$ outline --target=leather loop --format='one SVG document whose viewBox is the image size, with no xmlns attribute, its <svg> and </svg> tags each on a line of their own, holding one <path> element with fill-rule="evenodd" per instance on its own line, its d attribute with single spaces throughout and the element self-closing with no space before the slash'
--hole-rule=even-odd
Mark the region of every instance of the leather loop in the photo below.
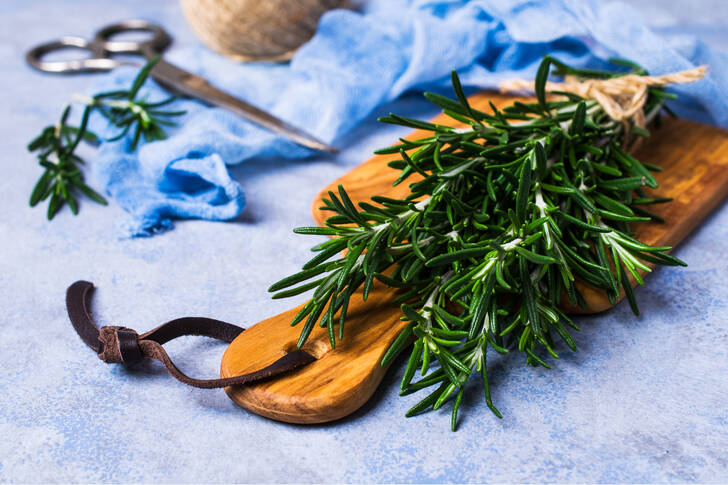
<svg viewBox="0 0 728 485">
<path fill-rule="evenodd" d="M 101 360 L 107 363 L 123 363 L 122 355 L 121 354 L 117 331 L 121 327 L 105 326 L 100 329 L 98 339 L 100 344 L 99 351 L 97 354 Z"/>
<path fill-rule="evenodd" d="M 92 283 L 84 281 L 77 281 L 68 288 L 66 296 L 67 311 L 73 327 L 84 342 L 97 353 L 100 359 L 107 363 L 122 363 L 128 366 L 138 363 L 145 357 L 156 359 L 163 363 L 171 375 L 183 383 L 200 388 L 216 388 L 246 384 L 274 377 L 310 363 L 317 359 L 303 350 L 297 350 L 284 354 L 281 358 L 258 371 L 234 377 L 213 379 L 195 379 L 188 376 L 178 369 L 161 345 L 179 336 L 190 335 L 199 335 L 218 339 L 229 343 L 245 329 L 235 325 L 217 320 L 203 317 L 186 317 L 175 319 L 141 335 L 129 328 L 120 326 L 105 326 L 100 329 L 94 323 L 88 311 L 87 300 L 93 287 Z"/>
<path fill-rule="evenodd" d="M 133 365 L 141 361 L 143 357 L 137 341 L 139 335 L 133 330 L 121 327 L 117 329 L 116 332 L 120 356 L 123 364 L 129 366 Z"/>
</svg>

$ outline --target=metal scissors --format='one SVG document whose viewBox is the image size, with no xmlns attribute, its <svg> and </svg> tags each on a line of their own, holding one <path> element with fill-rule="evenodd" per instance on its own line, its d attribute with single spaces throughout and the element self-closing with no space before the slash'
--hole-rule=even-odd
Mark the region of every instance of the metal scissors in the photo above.
<svg viewBox="0 0 728 485">
<path fill-rule="evenodd" d="M 66 37 L 34 47 L 26 54 L 26 60 L 32 67 L 45 72 L 62 74 L 109 71 L 119 66 L 134 64 L 127 61 L 114 59 L 113 56 L 121 54 L 143 56 L 148 60 L 162 54 L 172 42 L 171 36 L 159 26 L 143 20 L 128 20 L 110 25 L 99 30 L 91 41 L 77 37 Z M 337 149 L 326 144 L 296 127 L 248 103 L 212 86 L 207 80 L 160 59 L 151 71 L 151 75 L 156 81 L 175 92 L 201 100 L 209 104 L 225 108 L 260 126 L 284 136 L 299 144 L 312 149 L 336 152 Z M 86 59 L 56 61 L 44 61 L 43 57 L 52 52 L 70 48 L 87 50 L 91 55 Z M 121 33 L 139 31 L 152 33 L 151 39 L 140 41 L 111 40 L 113 36 Z"/>
</svg>

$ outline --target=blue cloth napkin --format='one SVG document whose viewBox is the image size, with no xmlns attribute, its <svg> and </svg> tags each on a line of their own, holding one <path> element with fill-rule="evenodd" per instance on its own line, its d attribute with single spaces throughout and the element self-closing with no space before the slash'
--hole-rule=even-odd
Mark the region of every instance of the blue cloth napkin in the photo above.
<svg viewBox="0 0 728 485">
<path fill-rule="evenodd" d="M 710 64 L 709 77 L 697 83 L 673 87 L 693 115 L 728 128 L 728 54 L 712 50 L 694 38 L 663 39 L 650 31 L 638 13 L 624 3 L 580 0 L 410 0 L 369 0 L 360 11 L 334 10 L 322 16 L 316 35 L 296 53 L 290 64 L 236 64 L 203 48 L 178 51 L 169 60 L 210 80 L 214 85 L 259 106 L 327 142 L 334 142 L 376 108 L 410 90 L 439 89 L 449 85 L 449 71 L 457 69 L 466 87 L 492 88 L 507 78 L 533 78 L 541 57 L 548 53 L 576 66 L 605 67 L 608 57 L 630 58 L 656 75 Z M 193 100 L 179 100 L 174 107 L 188 110 L 167 140 L 141 145 L 135 153 L 128 153 L 128 140 L 103 143 L 93 170 L 108 195 L 132 215 L 126 230 L 130 236 L 150 235 L 171 227 L 174 218 L 231 219 L 239 214 L 246 204 L 243 192 L 226 167 L 256 157 L 306 158 L 313 152 L 255 126 L 223 109 L 207 107 Z M 137 70 L 126 67 L 104 77 L 99 88 L 128 86 Z M 167 95 L 151 81 L 146 87 L 150 99 L 162 98 Z M 94 120 L 93 130 L 112 135 L 102 120 Z"/>
</svg>

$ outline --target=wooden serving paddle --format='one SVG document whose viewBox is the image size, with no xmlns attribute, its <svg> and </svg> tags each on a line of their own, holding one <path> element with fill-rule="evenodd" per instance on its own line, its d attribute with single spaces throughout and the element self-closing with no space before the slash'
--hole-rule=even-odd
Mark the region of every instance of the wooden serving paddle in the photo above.
<svg viewBox="0 0 728 485">
<path fill-rule="evenodd" d="M 407 323 L 400 321 L 401 309 L 390 303 L 395 290 L 378 284 L 364 303 L 360 292 L 351 298 L 344 339 L 331 350 L 326 328 L 315 327 L 303 348 L 318 359 L 314 362 L 283 377 L 251 385 L 229 387 L 225 390 L 235 402 L 253 412 L 276 420 L 294 423 L 322 423 L 342 418 L 362 406 L 371 396 L 386 372 L 379 362 L 389 346 Z M 714 127 L 684 120 L 664 119 L 662 127 L 654 131 L 637 155 L 639 159 L 661 167 L 664 171 L 654 174 L 659 183 L 656 195 L 675 198 L 673 202 L 653 206 L 651 210 L 666 220 L 665 224 L 643 223 L 637 226 L 637 239 L 654 246 L 676 246 L 728 195 L 728 132 Z M 221 377 L 229 377 L 254 371 L 273 362 L 296 348 L 300 327 L 291 327 L 290 323 L 301 306 L 251 326 L 232 342 L 222 357 Z M 331 214 L 320 210 L 321 198 L 341 183 L 354 202 L 365 201 L 375 194 L 401 198 L 408 193 L 408 184 L 391 187 L 399 172 L 389 168 L 386 163 L 394 158 L 388 155 L 374 157 L 342 177 L 321 192 L 313 203 L 313 217 L 320 226 Z M 493 93 L 481 93 L 468 98 L 475 109 L 489 112 L 488 99 L 499 107 L 512 103 L 515 97 Z M 580 289 L 592 314 L 610 308 L 609 301 L 596 289 L 581 285 Z M 451 118 L 441 115 L 433 122 L 457 126 Z M 426 132 L 416 130 L 408 138 L 424 137 Z"/>
</svg>

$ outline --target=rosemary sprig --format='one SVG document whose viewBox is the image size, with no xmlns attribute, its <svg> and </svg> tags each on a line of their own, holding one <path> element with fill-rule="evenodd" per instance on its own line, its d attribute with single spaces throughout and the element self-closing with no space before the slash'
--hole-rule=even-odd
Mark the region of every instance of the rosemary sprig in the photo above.
<svg viewBox="0 0 728 485">
<path fill-rule="evenodd" d="M 90 110 L 87 106 L 83 113 L 81 123 L 79 127 L 68 126 L 67 121 L 71 108 L 69 104 L 64 110 L 58 123 L 44 128 L 40 135 L 29 143 L 28 148 L 30 152 L 37 152 L 38 162 L 45 170 L 37 182 L 31 194 L 29 203 L 32 208 L 42 201 L 50 198 L 47 210 L 47 217 L 50 221 L 66 203 L 74 214 L 78 214 L 77 192 L 81 192 L 91 199 L 100 204 L 107 205 L 107 201 L 101 195 L 85 184 L 83 175 L 79 166 L 84 161 L 73 152 L 83 138 L 92 143 L 97 142 L 97 136 L 86 129 Z"/>
<path fill-rule="evenodd" d="M 161 101 L 149 102 L 144 97 L 138 98 L 140 88 L 143 86 L 160 57 L 156 56 L 147 63 L 136 76 L 129 90 L 117 90 L 96 94 L 91 98 L 75 97 L 80 101 L 95 108 L 97 112 L 106 118 L 112 126 L 118 127 L 120 132 L 106 141 L 116 141 L 126 136 L 132 130 L 133 135 L 129 150 L 134 152 L 143 134 L 146 142 L 165 139 L 166 135 L 162 126 L 172 126 L 176 124 L 166 118 L 184 115 L 184 110 L 166 110 L 161 108 L 175 101 L 177 97 L 171 96 Z"/>
<path fill-rule="evenodd" d="M 403 396 L 435 385 L 435 389 L 407 413 L 409 417 L 429 409 L 437 409 L 454 396 L 452 427 L 454 431 L 466 381 L 474 374 L 481 374 L 487 406 L 501 418 L 489 395 L 486 356 L 489 349 L 498 353 L 522 352 L 528 365 L 549 367 L 548 355 L 558 359 L 557 338 L 573 351 L 577 348 L 568 328 L 579 329 L 561 308 L 586 305 L 575 283 L 579 279 L 605 292 L 612 304 L 618 301 L 623 290 L 634 312 L 638 311 L 629 277 L 643 285 L 641 271 L 650 272 L 648 264 L 685 265 L 667 253 L 670 247 L 652 247 L 635 239 L 629 224 L 656 219 L 643 206 L 666 200 L 649 198 L 644 189 L 658 187 L 651 172 L 658 169 L 642 163 L 621 148 L 627 142 L 623 124 L 608 117 L 596 101 L 565 93 L 566 100 L 547 100 L 544 87 L 552 65 L 561 74 L 573 74 L 583 78 L 608 78 L 624 74 L 576 69 L 547 56 L 538 70 L 535 103 L 516 102 L 489 115 L 470 106 L 454 71 L 452 79 L 457 101 L 430 92 L 424 95 L 455 120 L 469 125 L 466 130 L 390 115 L 379 121 L 431 131 L 431 135 L 418 140 L 406 140 L 376 153 L 400 155 L 388 165 L 400 171 L 395 186 L 418 174 L 404 200 L 377 196 L 355 206 L 341 185 L 325 199 L 323 208 L 335 213 L 323 227 L 296 228 L 295 233 L 332 236 L 312 249 L 317 253 L 299 272 L 270 286 L 275 298 L 290 296 L 314 289 L 313 295 L 291 324 L 304 322 L 298 345 L 303 345 L 316 323 L 328 328 L 331 347 L 342 338 L 349 298 L 361 286 L 365 300 L 376 281 L 398 289 L 403 319 L 409 323 L 384 356 L 382 366 L 415 340 L 401 383 Z M 656 120 L 667 96 L 663 88 L 651 88 L 644 109 L 648 121 Z M 635 136 L 648 136 L 647 130 L 629 130 Z M 641 68 L 631 65 L 632 73 L 647 74 Z M 417 368 L 422 377 L 414 381 Z"/>
<path fill-rule="evenodd" d="M 175 125 L 168 118 L 184 114 L 186 111 L 174 111 L 159 109 L 174 101 L 177 97 L 171 97 L 159 102 L 149 102 L 144 98 L 138 99 L 139 92 L 160 57 L 155 57 L 142 68 L 135 78 L 130 89 L 113 91 L 96 94 L 92 97 L 74 96 L 74 100 L 81 102 L 85 105 L 80 125 L 77 127 L 66 124 L 71 111 L 71 105 L 66 106 L 58 123 L 47 127 L 28 146 L 29 152 L 37 152 L 38 163 L 45 169 L 32 191 L 29 203 L 31 208 L 50 197 L 47 214 L 50 221 L 66 203 L 74 214 L 78 214 L 78 191 L 101 205 L 107 205 L 107 201 L 102 196 L 85 184 L 80 166 L 84 162 L 75 152 L 82 139 L 94 145 L 99 143 L 99 137 L 87 129 L 88 120 L 92 112 L 97 112 L 107 119 L 111 125 L 120 128 L 119 133 L 104 141 L 117 141 L 133 130 L 133 137 L 128 149 L 134 152 L 143 134 L 145 141 L 154 141 L 166 138 L 165 130 L 161 127 Z"/>
</svg>

